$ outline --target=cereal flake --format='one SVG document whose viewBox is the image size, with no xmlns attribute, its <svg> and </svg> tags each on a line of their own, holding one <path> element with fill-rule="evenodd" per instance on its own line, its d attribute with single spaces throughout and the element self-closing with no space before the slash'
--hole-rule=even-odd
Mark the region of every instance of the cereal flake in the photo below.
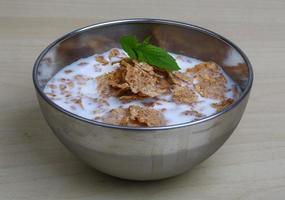
<svg viewBox="0 0 285 200">
<path fill-rule="evenodd" d="M 189 88 L 186 86 L 178 86 L 176 85 L 173 89 L 173 95 L 172 97 L 173 101 L 179 104 L 185 103 L 186 104 L 192 104 L 196 102 L 197 100 L 197 96 L 194 91 L 193 91 Z"/>
</svg>

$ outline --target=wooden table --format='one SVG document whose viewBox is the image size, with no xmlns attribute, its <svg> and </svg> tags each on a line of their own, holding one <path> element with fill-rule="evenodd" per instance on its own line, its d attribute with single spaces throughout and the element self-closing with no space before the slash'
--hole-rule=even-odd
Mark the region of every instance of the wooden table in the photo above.
<svg viewBox="0 0 285 200">
<path fill-rule="evenodd" d="M 140 0 L 136 1 L 126 0 L 106 0 L 102 1 L 88 0 L 56 0 L 50 1 L 24 0 L 0 0 L 0 129 L 0 200 L 33 200 L 48 199 L 52 200 L 75 199 L 85 200 L 89 199 L 112 200 L 160 199 L 164 200 L 215 199 L 221 200 L 238 199 L 285 199 L 285 103 L 285 0 L 256 0 L 240 1 L 232 0 L 200 1 Z M 133 182 L 117 179 L 100 173 L 91 169 L 77 159 L 61 144 L 48 127 L 41 114 L 36 100 L 31 75 L 33 63 L 41 50 L 58 37 L 76 28 L 90 24 L 108 20 L 131 17 L 147 17 L 171 19 L 196 24 L 217 32 L 237 43 L 248 55 L 254 67 L 255 76 L 254 85 L 249 103 L 242 121 L 232 136 L 218 152 L 190 172 L 178 177 L 167 180 L 154 182 Z"/>
</svg>

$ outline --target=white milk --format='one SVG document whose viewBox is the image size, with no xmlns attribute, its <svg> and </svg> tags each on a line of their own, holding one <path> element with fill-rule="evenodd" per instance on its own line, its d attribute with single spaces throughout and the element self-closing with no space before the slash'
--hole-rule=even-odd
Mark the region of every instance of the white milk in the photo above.
<svg viewBox="0 0 285 200">
<path fill-rule="evenodd" d="M 101 54 L 110 64 L 104 65 L 96 61 L 96 54 L 87 58 L 83 58 L 65 67 L 56 74 L 54 76 L 47 84 L 44 91 L 51 100 L 59 106 L 70 112 L 85 118 L 94 120 L 97 118 L 102 116 L 113 108 L 121 107 L 126 108 L 132 105 L 137 105 L 144 106 L 142 102 L 147 102 L 153 100 L 150 98 L 142 100 L 137 100 L 127 103 L 123 103 L 115 97 L 109 97 L 107 101 L 109 105 L 103 107 L 93 100 L 100 97 L 96 90 L 97 86 L 96 81 L 96 77 L 115 70 L 120 65 L 117 63 L 112 65 L 111 63 L 118 61 L 127 55 L 122 49 L 118 49 L 120 53 L 119 55 L 111 58 L 111 61 L 108 57 L 111 50 Z M 195 116 L 182 114 L 182 112 L 189 110 L 195 110 L 204 115 L 209 116 L 217 112 L 211 105 L 213 103 L 219 103 L 219 100 L 205 98 L 196 93 L 198 97 L 198 102 L 191 106 L 186 104 L 177 104 L 173 102 L 167 102 L 162 100 L 171 100 L 171 95 L 160 96 L 158 101 L 162 104 L 160 105 L 156 105 L 152 108 L 159 110 L 166 108 L 163 114 L 167 121 L 167 125 L 179 124 L 195 120 Z M 191 68 L 203 61 L 188 57 L 171 53 L 171 55 L 175 58 L 177 63 L 181 69 L 180 72 L 185 72 L 187 68 Z M 236 84 L 223 72 L 225 77 L 227 80 L 227 86 L 228 92 L 226 93 L 226 97 L 236 99 L 231 89 Z M 81 104 L 74 102 L 77 99 L 81 99 Z M 81 77 L 82 77 L 89 80 L 82 80 Z M 72 82 L 73 86 L 69 83 Z"/>
</svg>

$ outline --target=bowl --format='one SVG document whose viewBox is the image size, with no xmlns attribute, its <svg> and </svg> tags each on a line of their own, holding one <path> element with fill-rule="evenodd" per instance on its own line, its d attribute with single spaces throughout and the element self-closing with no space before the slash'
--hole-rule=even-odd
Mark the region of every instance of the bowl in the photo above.
<svg viewBox="0 0 285 200">
<path fill-rule="evenodd" d="M 156 180 L 171 177 L 186 172 L 213 154 L 230 136 L 238 124 L 244 112 L 249 96 L 253 80 L 253 73 L 251 65 L 247 57 L 237 46 L 227 39 L 213 32 L 200 27 L 189 24 L 174 21 L 155 19 L 126 19 L 95 24 L 74 31 L 63 36 L 51 44 L 40 54 L 35 63 L 33 71 L 33 79 L 40 107 L 47 122 L 55 134 L 66 147 L 84 161 L 101 172 L 121 178 L 135 180 Z M 120 46 L 118 42 L 120 37 L 129 34 L 136 35 L 140 40 L 151 35 L 153 43 L 171 52 L 191 56 L 206 61 L 210 60 L 218 63 L 231 78 L 240 86 L 242 93 L 237 101 L 222 111 L 210 116 L 196 121 L 160 127 L 127 127 L 112 125 L 100 122 L 89 120 L 69 112 L 58 106 L 54 103 L 44 94 L 43 90 L 48 80 L 63 67 L 81 58 L 90 56 L 96 53 L 101 53 L 111 48 Z"/>
</svg>

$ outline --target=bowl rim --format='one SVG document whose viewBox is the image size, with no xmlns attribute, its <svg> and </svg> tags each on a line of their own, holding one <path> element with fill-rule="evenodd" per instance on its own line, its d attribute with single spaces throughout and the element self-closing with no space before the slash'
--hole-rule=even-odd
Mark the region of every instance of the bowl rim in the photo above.
<svg viewBox="0 0 285 200">
<path fill-rule="evenodd" d="M 93 24 L 77 29 L 66 34 L 60 37 L 53 42 L 44 49 L 37 58 L 34 64 L 33 69 L 33 82 L 37 92 L 48 104 L 60 112 L 80 121 L 85 122 L 107 128 L 111 128 L 128 130 L 145 131 L 165 130 L 172 129 L 181 128 L 196 125 L 204 122 L 209 121 L 222 115 L 228 112 L 233 109 L 240 104 L 250 91 L 252 86 L 253 80 L 253 71 L 252 66 L 249 60 L 244 52 L 236 45 L 228 39 L 210 30 L 203 28 L 199 26 L 187 23 L 164 19 L 144 18 L 130 18 L 128 19 L 122 19 L 102 22 Z M 153 127 L 135 127 L 114 125 L 85 118 L 78 115 L 70 112 L 64 109 L 56 104 L 45 95 L 39 85 L 39 82 L 37 78 L 37 73 L 39 65 L 42 59 L 50 49 L 56 45 L 60 42 L 65 40 L 80 33 L 90 29 L 99 28 L 106 26 L 120 24 L 127 24 L 130 23 L 151 23 L 164 24 L 186 28 L 191 28 L 211 36 L 215 38 L 224 42 L 236 50 L 241 56 L 244 60 L 248 68 L 248 73 L 249 77 L 246 87 L 237 101 L 232 104 L 221 111 L 207 117 L 194 121 L 193 121 L 165 126 Z"/>
</svg>

